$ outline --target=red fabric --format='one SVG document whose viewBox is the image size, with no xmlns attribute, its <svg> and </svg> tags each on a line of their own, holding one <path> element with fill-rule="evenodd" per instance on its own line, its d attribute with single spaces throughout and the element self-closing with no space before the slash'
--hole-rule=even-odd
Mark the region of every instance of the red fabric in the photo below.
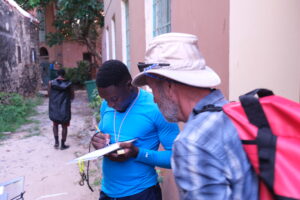
<svg viewBox="0 0 300 200">
<path fill-rule="evenodd" d="M 277 195 L 283 196 L 291 198 L 300 199 L 300 104 L 284 98 L 282 97 L 273 95 L 273 96 L 264 97 L 259 99 L 269 123 L 273 134 L 277 135 L 276 154 L 275 163 L 274 190 Z M 239 102 L 236 102 L 225 105 L 223 108 L 225 113 L 231 118 L 239 133 L 240 138 L 243 140 L 255 140 L 257 133 L 257 129 L 254 125 L 250 124 L 242 107 Z M 259 165 L 256 145 L 243 145 L 249 159 L 257 173 L 259 173 Z M 265 200 L 270 200 L 272 199 L 265 187 L 261 189 L 260 199 Z"/>
</svg>

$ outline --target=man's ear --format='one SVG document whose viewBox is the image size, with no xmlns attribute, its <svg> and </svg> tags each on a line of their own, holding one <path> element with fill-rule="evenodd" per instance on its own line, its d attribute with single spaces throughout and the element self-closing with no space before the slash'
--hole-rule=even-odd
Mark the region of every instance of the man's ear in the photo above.
<svg viewBox="0 0 300 200">
<path fill-rule="evenodd" d="M 168 96 L 170 96 L 172 91 L 171 91 L 173 88 L 172 84 L 170 83 L 172 82 L 164 81 L 163 81 L 161 85 L 162 89 L 163 89 L 165 94 Z"/>
<path fill-rule="evenodd" d="M 177 95 L 177 91 L 176 87 L 177 89 L 177 84 L 173 82 L 166 82 L 166 86 L 165 91 L 168 96 L 172 99 Z"/>
<path fill-rule="evenodd" d="M 132 87 L 133 87 L 131 83 L 133 81 L 130 79 L 125 82 L 126 87 L 130 89 Z"/>
</svg>

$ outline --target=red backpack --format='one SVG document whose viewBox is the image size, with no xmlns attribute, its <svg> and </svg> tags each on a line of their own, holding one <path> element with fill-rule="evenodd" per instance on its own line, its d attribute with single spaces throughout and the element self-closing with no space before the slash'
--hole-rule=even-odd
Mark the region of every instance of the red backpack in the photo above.
<svg viewBox="0 0 300 200">
<path fill-rule="evenodd" d="M 237 129 L 245 151 L 260 180 L 260 200 L 289 200 L 300 199 L 300 104 L 279 96 L 274 95 L 272 91 L 265 89 L 256 89 L 244 95 L 240 96 L 240 102 L 234 102 L 224 105 L 222 109 L 232 121 Z M 210 105 L 203 111 L 220 111 L 220 107 Z M 259 98 L 255 97 L 256 93 Z"/>
</svg>

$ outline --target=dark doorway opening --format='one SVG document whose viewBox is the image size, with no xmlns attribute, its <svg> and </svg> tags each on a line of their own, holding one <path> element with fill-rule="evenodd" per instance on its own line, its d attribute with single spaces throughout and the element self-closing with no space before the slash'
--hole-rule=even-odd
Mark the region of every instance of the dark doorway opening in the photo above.
<svg viewBox="0 0 300 200">
<path fill-rule="evenodd" d="M 45 57 L 43 56 L 47 57 L 46 56 L 48 57 L 49 56 L 48 51 L 45 47 L 41 47 L 40 50 L 40 56 Z"/>
<path fill-rule="evenodd" d="M 83 53 L 83 60 L 87 61 L 91 63 L 92 61 L 92 57 L 91 53 Z"/>
</svg>

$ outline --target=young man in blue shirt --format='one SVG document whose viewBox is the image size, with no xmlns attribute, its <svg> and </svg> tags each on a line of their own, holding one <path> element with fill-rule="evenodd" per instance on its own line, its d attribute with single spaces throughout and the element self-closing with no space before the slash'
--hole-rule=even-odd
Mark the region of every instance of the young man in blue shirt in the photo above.
<svg viewBox="0 0 300 200">
<path fill-rule="evenodd" d="M 99 126 L 101 133 L 95 136 L 92 140 L 92 144 L 96 149 L 103 148 L 106 144 L 119 142 L 136 139 L 133 143 L 120 143 L 123 150 L 121 153 L 115 152 L 109 154 L 104 157 L 103 164 L 103 173 L 102 186 L 100 196 L 100 200 L 113 200 L 117 199 L 128 200 L 161 200 L 161 191 L 157 179 L 157 174 L 154 166 L 170 168 L 171 149 L 173 141 L 179 132 L 177 124 L 167 122 L 159 110 L 158 106 L 154 103 L 152 94 L 131 85 L 132 78 L 126 66 L 121 61 L 115 60 L 110 60 L 103 63 L 98 72 L 96 82 L 100 97 L 104 99 L 100 111 L 101 119 Z M 164 147 L 165 151 L 158 151 L 160 143 Z"/>
<path fill-rule="evenodd" d="M 155 38 L 150 43 L 145 56 L 146 63 L 140 64 L 139 67 L 141 71 L 133 80 L 133 85 L 137 86 L 148 85 L 152 88 L 155 99 L 166 119 L 175 122 L 179 121 L 186 122 L 185 126 L 175 140 L 173 146 L 172 167 L 176 182 L 179 188 L 181 200 L 200 200 L 204 199 L 215 200 L 256 200 L 258 197 L 258 187 L 257 178 L 248 160 L 244 151 L 236 129 L 228 117 L 222 112 L 200 112 L 208 105 L 213 105 L 221 107 L 227 103 L 221 91 L 213 88 L 220 84 L 220 78 L 213 70 L 206 65 L 197 45 L 198 40 L 196 36 L 188 34 L 176 33 L 166 33 Z"/>
</svg>

